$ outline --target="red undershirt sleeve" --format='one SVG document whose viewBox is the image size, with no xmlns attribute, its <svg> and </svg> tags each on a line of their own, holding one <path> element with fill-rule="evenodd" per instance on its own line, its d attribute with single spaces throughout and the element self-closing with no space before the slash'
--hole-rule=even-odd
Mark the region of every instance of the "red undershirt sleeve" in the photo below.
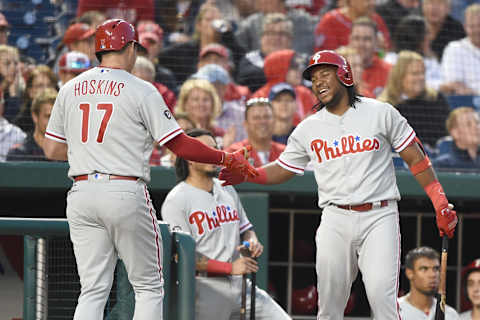
<svg viewBox="0 0 480 320">
<path fill-rule="evenodd" d="M 205 163 L 214 164 L 222 164 L 224 160 L 224 152 L 210 147 L 204 144 L 198 140 L 194 138 L 188 136 L 184 133 L 181 133 L 174 138 L 169 141 L 165 144 L 166 147 L 178 156 L 187 160 Z"/>
</svg>

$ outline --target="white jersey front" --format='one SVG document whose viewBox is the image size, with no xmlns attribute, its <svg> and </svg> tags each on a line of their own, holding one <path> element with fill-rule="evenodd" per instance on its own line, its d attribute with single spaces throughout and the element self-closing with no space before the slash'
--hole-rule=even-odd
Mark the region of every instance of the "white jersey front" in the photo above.
<svg viewBox="0 0 480 320">
<path fill-rule="evenodd" d="M 180 227 L 182 231 L 189 233 L 196 241 L 196 251 L 210 259 L 226 262 L 231 262 L 239 257 L 236 248 L 240 243 L 240 234 L 253 227 L 248 219 L 237 193 L 232 186 L 222 187 L 218 179 L 214 179 L 214 185 L 211 193 L 193 186 L 185 182 L 181 182 L 172 189 L 167 196 L 162 206 L 161 212 L 163 220 L 170 224 L 171 228 Z"/>
<path fill-rule="evenodd" d="M 434 320 L 435 318 L 436 299 L 434 297 L 433 302 L 428 314 L 410 304 L 407 300 L 406 295 L 399 298 L 398 301 L 400 309 L 400 313 L 402 320 Z M 446 305 L 445 320 L 460 320 L 458 313 L 450 306 Z"/>
<path fill-rule="evenodd" d="M 359 102 L 355 102 L 355 107 L 350 108 L 341 116 L 333 114 L 324 108 L 304 120 L 298 125 L 289 138 L 286 149 L 275 162 L 285 169 L 302 175 L 306 166 L 311 161 L 318 187 L 319 206 L 323 208 L 329 204 L 347 204 L 352 205 L 391 199 L 399 200 L 400 196 L 396 183 L 396 178 L 391 153 L 392 147 L 397 152 L 402 151 L 415 137 L 415 133 L 404 117 L 391 105 L 369 98 L 361 97 Z"/>
<path fill-rule="evenodd" d="M 68 161 L 70 165 L 69 176 L 71 177 L 99 172 L 107 174 L 139 177 L 148 182 L 150 178 L 149 160 L 155 141 L 162 145 L 182 132 L 176 121 L 168 110 L 162 97 L 153 85 L 134 76 L 124 70 L 101 67 L 97 67 L 83 73 L 65 84 L 61 89 L 56 100 L 46 131 L 46 137 L 62 143 L 68 143 Z"/>
<path fill-rule="evenodd" d="M 472 320 L 472 310 L 468 310 L 470 311 L 466 311 L 460 314 L 460 320 Z"/>
</svg>

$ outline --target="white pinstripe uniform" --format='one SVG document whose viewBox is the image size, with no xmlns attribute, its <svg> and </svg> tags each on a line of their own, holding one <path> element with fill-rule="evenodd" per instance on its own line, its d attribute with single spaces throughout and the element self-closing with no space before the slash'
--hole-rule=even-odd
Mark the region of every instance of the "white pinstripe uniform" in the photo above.
<svg viewBox="0 0 480 320">
<path fill-rule="evenodd" d="M 397 301 L 398 281 L 400 262 L 400 235 L 397 202 L 400 198 L 396 183 L 396 178 L 391 156 L 392 146 L 399 153 L 415 138 L 415 132 L 397 110 L 390 105 L 377 100 L 361 97 L 358 102 L 341 116 L 334 115 L 325 108 L 301 122 L 290 136 L 286 149 L 275 162 L 283 168 L 299 175 L 303 174 L 305 166 L 312 160 L 314 173 L 318 186 L 319 207 L 323 208 L 322 220 L 315 238 L 317 248 L 316 261 L 318 300 L 318 319 L 343 319 L 343 312 L 349 296 L 352 284 L 360 269 L 372 311 L 374 319 L 399 319 Z M 372 202 L 373 208 L 368 211 L 358 211 L 340 208 L 335 205 L 359 205 Z"/>
<path fill-rule="evenodd" d="M 435 320 L 435 312 L 437 300 L 434 297 L 433 302 L 428 314 L 419 309 L 412 305 L 407 301 L 406 296 L 398 298 L 402 320 Z M 445 320 L 457 320 L 461 319 L 456 311 L 450 306 L 446 305 Z"/>
<path fill-rule="evenodd" d="M 53 109 L 46 132 L 46 137 L 68 145 L 69 178 L 83 176 L 86 180 L 74 182 L 67 198 L 67 215 L 82 288 L 74 319 L 103 319 L 103 311 L 112 283 L 117 256 L 123 260 L 135 292 L 136 302 L 134 319 L 162 319 L 163 283 L 161 265 L 161 241 L 154 209 L 145 183 L 150 180 L 150 169 L 148 163 L 155 141 L 163 144 L 182 132 L 156 89 L 150 84 L 133 76 L 124 70 L 98 67 L 85 72 L 67 83 L 61 88 Z M 114 180 L 111 175 L 137 177 L 132 180 Z"/>
<path fill-rule="evenodd" d="M 237 194 L 232 186 L 222 187 L 218 179 L 214 179 L 214 185 L 211 193 L 193 186 L 185 182 L 181 182 L 169 192 L 162 206 L 162 217 L 172 228 L 179 227 L 184 231 L 192 235 L 196 243 L 196 251 L 209 259 L 217 260 L 230 263 L 240 257 L 236 248 L 240 243 L 240 235 L 253 227 L 249 220 Z M 241 295 L 241 276 L 210 277 L 196 276 L 196 292 L 195 319 L 202 320 L 228 320 L 239 319 L 240 315 Z M 256 288 L 256 318 L 260 320 L 286 320 L 290 318 L 280 306 L 264 291 Z M 247 283 L 247 314 L 249 314 L 250 306 L 250 282 Z"/>
</svg>

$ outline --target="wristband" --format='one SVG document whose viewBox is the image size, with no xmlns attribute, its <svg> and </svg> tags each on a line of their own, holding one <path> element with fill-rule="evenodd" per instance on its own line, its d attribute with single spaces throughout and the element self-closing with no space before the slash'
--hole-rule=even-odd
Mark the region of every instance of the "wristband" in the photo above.
<svg viewBox="0 0 480 320">
<path fill-rule="evenodd" d="M 207 270 L 205 270 L 209 273 L 222 274 L 231 274 L 232 270 L 232 263 L 218 261 L 218 260 L 209 259 L 207 263 Z"/>
<path fill-rule="evenodd" d="M 260 168 L 255 168 L 257 171 L 258 172 L 258 176 L 251 178 L 250 177 L 247 179 L 247 183 L 248 182 L 259 184 L 267 184 L 267 175 L 266 170 L 262 167 L 258 167 Z"/>
<path fill-rule="evenodd" d="M 423 188 L 427 194 L 432 202 L 433 205 L 436 210 L 441 209 L 448 206 L 448 201 L 442 186 L 438 180 L 435 180 Z"/>
<path fill-rule="evenodd" d="M 424 155 L 426 156 L 420 161 L 411 166 L 410 165 L 410 170 L 414 176 L 415 176 L 423 172 L 432 166 L 432 165 L 428 156 Z"/>
</svg>

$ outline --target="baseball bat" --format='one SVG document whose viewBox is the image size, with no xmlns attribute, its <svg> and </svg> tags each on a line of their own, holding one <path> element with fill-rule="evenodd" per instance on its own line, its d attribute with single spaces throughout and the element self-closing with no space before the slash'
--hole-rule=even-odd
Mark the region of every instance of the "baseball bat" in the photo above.
<svg viewBox="0 0 480 320">
<path fill-rule="evenodd" d="M 448 238 L 445 234 L 442 239 L 441 265 L 440 266 L 440 280 L 438 292 L 436 296 L 437 300 L 436 305 L 435 316 L 435 320 L 445 320 L 446 296 L 446 276 L 447 270 L 448 248 Z"/>
<path fill-rule="evenodd" d="M 256 273 L 254 272 L 252 272 L 251 277 L 251 295 L 250 314 L 250 320 L 255 320 L 256 299 Z"/>
<path fill-rule="evenodd" d="M 242 290 L 240 314 L 240 320 L 246 320 L 246 286 L 247 274 L 243 274 L 242 277 Z M 249 256 L 249 249 L 248 251 L 249 245 L 250 245 L 248 241 L 245 241 L 242 243 L 244 247 L 241 251 L 242 256 Z"/>
</svg>

